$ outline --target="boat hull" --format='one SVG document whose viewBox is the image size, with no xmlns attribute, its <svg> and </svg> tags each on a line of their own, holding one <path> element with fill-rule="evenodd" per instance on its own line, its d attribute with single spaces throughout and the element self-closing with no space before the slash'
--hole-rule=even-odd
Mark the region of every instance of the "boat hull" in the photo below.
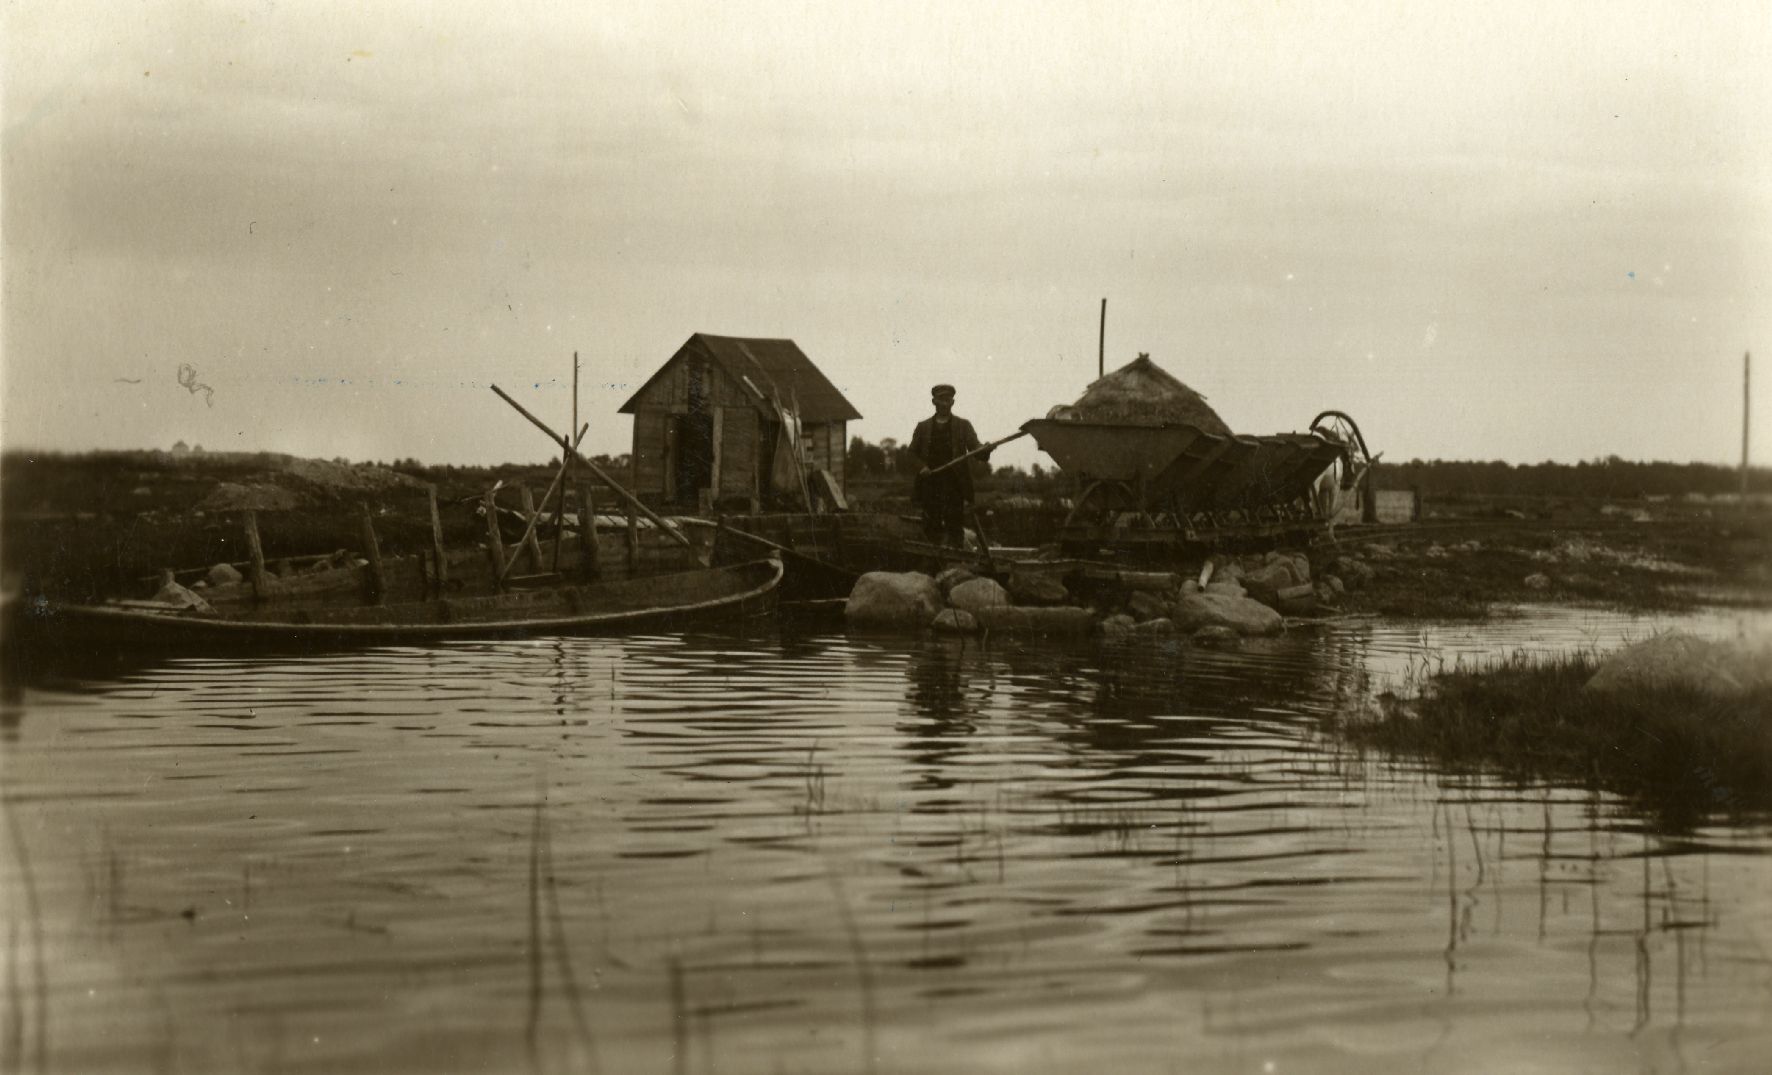
<svg viewBox="0 0 1772 1075">
<path fill-rule="evenodd" d="M 560 586 L 488 596 L 347 607 L 269 608 L 216 615 L 116 607 L 37 603 L 20 610 L 17 627 L 27 641 L 69 647 L 84 644 L 133 649 L 209 651 L 231 647 L 302 648 L 610 632 L 703 622 L 771 613 L 775 607 L 783 569 L 779 559 L 766 559 L 742 564 L 611 582 Z"/>
</svg>

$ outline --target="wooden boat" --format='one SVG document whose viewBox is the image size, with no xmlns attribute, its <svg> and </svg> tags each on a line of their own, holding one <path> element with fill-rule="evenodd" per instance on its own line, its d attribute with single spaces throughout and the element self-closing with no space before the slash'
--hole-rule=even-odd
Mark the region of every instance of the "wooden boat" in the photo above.
<svg viewBox="0 0 1772 1075">
<path fill-rule="evenodd" d="M 387 643 L 573 633 L 604 633 L 646 626 L 671 625 L 772 612 L 784 570 L 778 557 L 732 565 L 604 582 L 553 585 L 481 596 L 449 597 L 384 604 L 317 604 L 281 603 L 198 612 L 135 601 L 95 605 L 40 604 L 22 609 L 20 628 L 30 636 L 67 643 L 104 642 L 133 648 L 182 649 L 204 646 L 298 646 Z"/>
</svg>

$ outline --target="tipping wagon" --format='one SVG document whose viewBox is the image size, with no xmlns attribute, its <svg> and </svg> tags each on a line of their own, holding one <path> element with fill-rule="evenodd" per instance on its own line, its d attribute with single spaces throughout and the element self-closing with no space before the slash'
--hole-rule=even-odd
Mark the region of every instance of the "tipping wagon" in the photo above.
<svg viewBox="0 0 1772 1075">
<path fill-rule="evenodd" d="M 1088 555 L 1105 550 L 1152 555 L 1244 543 L 1306 540 L 1328 529 L 1345 497 L 1356 488 L 1373 461 L 1354 419 L 1339 411 L 1324 411 L 1311 421 L 1308 432 L 1255 436 L 1216 432 L 1191 422 L 1092 420 L 1068 415 L 1032 420 L 1021 426 L 1064 472 L 1077 477 L 1081 488 L 1060 530 L 1059 540 L 1068 553 Z"/>
</svg>

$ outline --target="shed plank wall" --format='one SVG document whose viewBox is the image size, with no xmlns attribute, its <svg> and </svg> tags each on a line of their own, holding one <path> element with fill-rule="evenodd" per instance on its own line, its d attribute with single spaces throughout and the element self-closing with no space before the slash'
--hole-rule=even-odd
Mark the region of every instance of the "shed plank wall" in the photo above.
<svg viewBox="0 0 1772 1075">
<path fill-rule="evenodd" d="M 634 413 L 633 442 L 633 455 L 635 492 L 643 496 L 664 494 L 665 488 L 665 451 L 668 414 L 663 410 L 647 409 Z"/>
<path fill-rule="evenodd" d="M 750 497 L 756 495 L 757 445 L 758 418 L 755 411 L 747 406 L 724 408 L 721 443 L 721 462 L 717 495 L 721 497 L 736 496 Z"/>
</svg>

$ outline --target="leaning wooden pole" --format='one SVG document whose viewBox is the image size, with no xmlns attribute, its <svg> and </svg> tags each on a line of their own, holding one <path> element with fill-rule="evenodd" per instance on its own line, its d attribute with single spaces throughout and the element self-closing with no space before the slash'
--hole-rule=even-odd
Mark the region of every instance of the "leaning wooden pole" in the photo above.
<svg viewBox="0 0 1772 1075">
<path fill-rule="evenodd" d="M 576 462 L 587 469 L 629 505 L 633 510 L 650 521 L 668 536 L 692 552 L 696 551 L 693 543 L 675 527 L 669 525 L 656 513 L 646 506 L 632 493 L 609 476 L 605 471 L 568 444 L 568 442 L 496 385 L 492 385 L 490 389 L 543 432 L 555 443 L 567 448 Z"/>
</svg>

